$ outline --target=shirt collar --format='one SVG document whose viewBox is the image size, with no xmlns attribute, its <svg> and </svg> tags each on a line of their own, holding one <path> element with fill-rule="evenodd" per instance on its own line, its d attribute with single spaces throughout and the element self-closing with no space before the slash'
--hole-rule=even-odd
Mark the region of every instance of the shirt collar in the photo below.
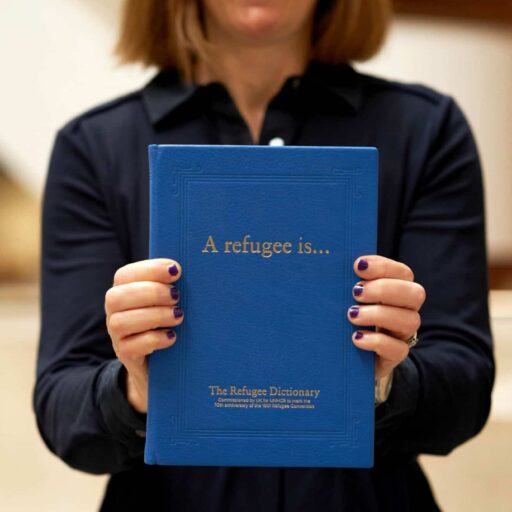
<svg viewBox="0 0 512 512">
<path fill-rule="evenodd" d="M 334 65 L 316 61 L 311 61 L 304 75 L 305 80 L 318 87 L 318 89 L 329 93 L 336 99 L 347 105 L 356 113 L 360 108 L 362 101 L 362 88 L 358 73 L 348 64 Z"/>
<path fill-rule="evenodd" d="M 176 69 L 170 68 L 158 73 L 142 90 L 142 99 L 152 124 L 156 125 L 171 113 L 194 97 L 196 93 L 204 87 L 195 83 L 188 83 L 182 80 Z M 332 95 L 334 99 L 340 100 L 355 112 L 359 110 L 362 99 L 362 90 L 358 75 L 349 64 L 333 65 L 315 61 L 311 61 L 303 76 L 289 77 L 287 83 L 293 83 L 293 80 L 299 79 Z"/>
<path fill-rule="evenodd" d="M 180 77 L 176 69 L 170 68 L 158 73 L 142 90 L 142 99 L 152 124 L 156 124 L 173 111 L 192 97 L 201 87 L 195 83 L 186 83 Z"/>
</svg>

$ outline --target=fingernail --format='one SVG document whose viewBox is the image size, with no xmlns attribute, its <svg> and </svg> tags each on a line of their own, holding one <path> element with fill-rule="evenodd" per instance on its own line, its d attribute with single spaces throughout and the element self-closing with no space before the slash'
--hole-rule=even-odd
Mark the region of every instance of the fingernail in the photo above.
<svg viewBox="0 0 512 512">
<path fill-rule="evenodd" d="M 359 308 L 355 306 L 349 308 L 349 315 L 351 318 L 355 318 L 358 316 L 359 312 Z"/>
<path fill-rule="evenodd" d="M 174 339 L 176 335 L 175 331 L 171 329 L 169 330 L 168 330 L 166 334 L 168 339 Z"/>
<path fill-rule="evenodd" d="M 362 271 L 367 270 L 369 265 L 367 260 L 363 259 L 360 259 L 357 266 L 358 270 Z"/>
<path fill-rule="evenodd" d="M 361 340 L 364 336 L 364 333 L 360 331 L 357 331 L 355 335 L 355 339 L 357 340 Z"/>
<path fill-rule="evenodd" d="M 170 293 L 172 299 L 177 301 L 179 298 L 179 291 L 176 287 L 172 287 L 171 286 Z"/>
<path fill-rule="evenodd" d="M 173 307 L 173 313 L 175 318 L 181 318 L 184 314 L 183 310 L 179 307 L 175 307 L 174 309 Z"/>
<path fill-rule="evenodd" d="M 179 272 L 178 268 L 176 264 L 174 264 L 170 266 L 169 265 L 168 270 L 169 274 L 173 276 L 176 276 Z"/>
<path fill-rule="evenodd" d="M 362 295 L 363 291 L 364 291 L 364 287 L 361 285 L 355 285 L 353 289 L 353 294 L 354 296 L 358 296 Z"/>
</svg>

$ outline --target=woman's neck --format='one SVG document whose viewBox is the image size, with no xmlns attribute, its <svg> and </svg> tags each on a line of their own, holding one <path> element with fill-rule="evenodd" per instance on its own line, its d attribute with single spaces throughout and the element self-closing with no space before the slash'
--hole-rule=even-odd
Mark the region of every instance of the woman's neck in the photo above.
<svg viewBox="0 0 512 512">
<path fill-rule="evenodd" d="M 195 70 L 195 78 L 197 82 L 203 84 L 213 81 L 218 81 L 224 84 L 249 128 L 253 141 L 258 142 L 260 135 L 266 110 L 270 101 L 279 91 L 286 79 L 291 76 L 303 74 L 310 56 L 310 27 L 305 27 L 305 32 L 299 34 L 295 37 L 265 45 L 244 45 L 237 41 L 230 40 L 220 34 L 209 32 L 209 40 L 212 44 L 212 56 L 209 61 L 199 60 Z"/>
</svg>

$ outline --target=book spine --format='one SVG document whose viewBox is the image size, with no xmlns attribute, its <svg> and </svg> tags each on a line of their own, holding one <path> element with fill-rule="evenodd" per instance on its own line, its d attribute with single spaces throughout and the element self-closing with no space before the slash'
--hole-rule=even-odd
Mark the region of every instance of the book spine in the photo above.
<svg viewBox="0 0 512 512">
<path fill-rule="evenodd" d="M 154 144 L 148 147 L 149 165 L 150 181 L 149 179 L 150 193 L 150 206 L 149 217 L 150 221 L 149 238 L 149 258 L 154 258 L 156 253 L 155 240 L 155 232 L 157 223 L 156 221 L 156 217 L 158 213 L 154 199 L 158 191 L 158 174 L 156 171 L 159 153 L 159 146 Z"/>
<path fill-rule="evenodd" d="M 158 213 L 154 201 L 158 187 L 158 174 L 156 170 L 159 152 L 159 145 L 151 145 L 148 147 L 149 167 L 150 177 L 149 181 L 150 191 L 150 208 L 149 215 L 150 219 L 149 240 L 149 258 L 153 258 L 156 252 L 156 239 L 155 235 L 156 231 L 156 217 Z M 157 459 L 152 440 L 155 438 L 154 432 L 146 432 L 146 438 L 144 456 L 144 460 L 146 464 L 157 464 Z M 156 419 L 151 417 L 153 414 L 150 404 L 152 400 L 151 393 L 151 387 L 149 384 L 148 392 L 147 430 L 153 429 Z M 151 373 L 151 358 L 149 358 L 148 364 L 149 380 Z"/>
</svg>

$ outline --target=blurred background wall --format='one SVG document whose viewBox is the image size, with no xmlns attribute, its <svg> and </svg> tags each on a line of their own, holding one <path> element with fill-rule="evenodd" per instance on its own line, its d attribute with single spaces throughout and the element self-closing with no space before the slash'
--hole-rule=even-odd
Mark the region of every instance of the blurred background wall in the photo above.
<svg viewBox="0 0 512 512">
<path fill-rule="evenodd" d="M 38 325 L 37 291 L 40 201 L 49 154 L 56 130 L 75 115 L 96 104 L 142 86 L 155 71 L 118 67 L 110 54 L 116 35 L 120 0 L 5 0 L 1 1 L 0 32 L 1 93 L 0 108 L 0 360 L 6 365 L 0 376 L 0 510 L 94 510 L 101 497 L 105 479 L 82 474 L 68 468 L 45 449 L 36 432 L 30 401 L 33 382 Z M 498 376 L 491 419 L 483 433 L 445 458 L 422 458 L 440 503 L 447 510 L 510 510 L 512 471 L 508 456 L 512 451 L 512 333 L 512 151 L 512 9 L 510 0 L 464 1 L 458 0 L 397 0 L 398 14 L 386 46 L 377 58 L 358 67 L 363 71 L 403 81 L 423 83 L 455 97 L 467 115 L 475 133 L 483 161 L 486 196 L 491 285 L 491 306 L 498 364 Z"/>
</svg>

